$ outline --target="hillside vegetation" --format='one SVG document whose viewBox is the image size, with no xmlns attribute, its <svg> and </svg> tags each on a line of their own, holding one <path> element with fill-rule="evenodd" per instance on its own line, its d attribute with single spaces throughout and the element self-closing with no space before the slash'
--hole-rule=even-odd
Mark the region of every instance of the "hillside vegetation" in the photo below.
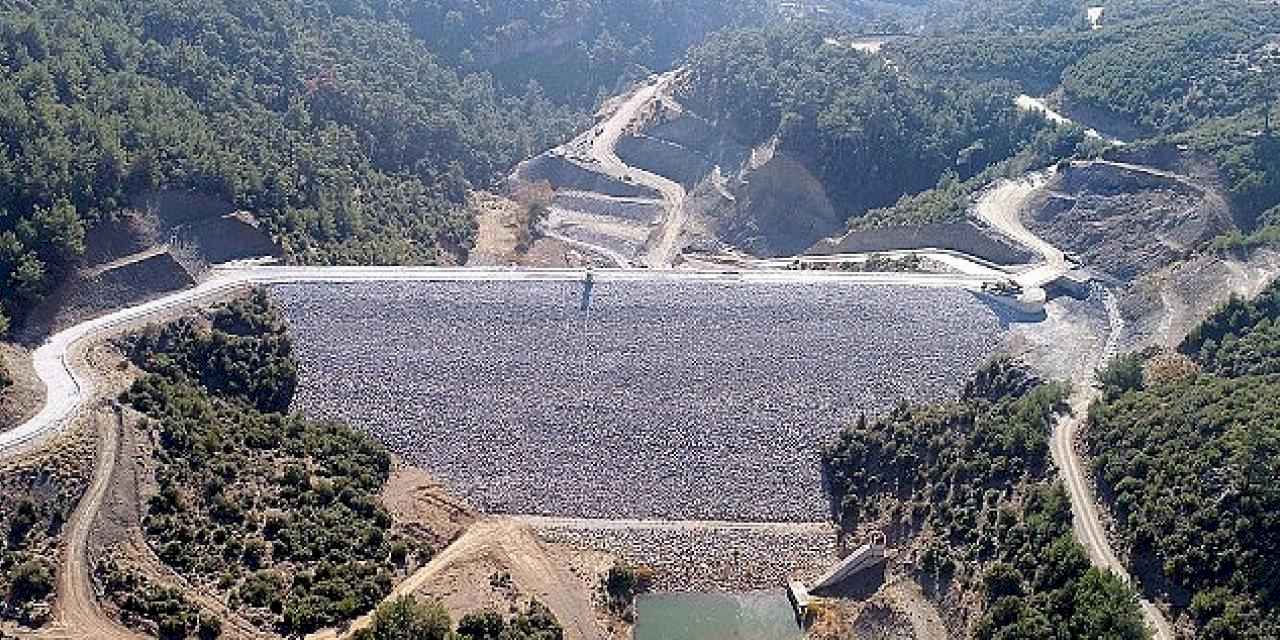
<svg viewBox="0 0 1280 640">
<path fill-rule="evenodd" d="M 156 493 L 149 497 L 142 527 L 159 559 L 193 583 L 224 596 L 230 607 L 264 628 L 295 636 L 349 620 L 372 609 L 390 592 L 394 579 L 433 551 L 404 537 L 378 499 L 391 467 L 391 457 L 380 444 L 340 423 L 312 421 L 286 414 L 297 380 L 290 341 L 263 292 L 213 311 L 205 321 L 183 321 L 152 328 L 126 341 L 127 352 L 147 372 L 122 397 L 150 419 L 142 425 L 157 444 Z M 102 574 L 110 595 L 124 610 L 162 629 L 176 629 L 180 638 L 197 632 L 198 621 L 189 608 L 174 611 L 142 605 L 158 596 L 123 571 Z"/>
<path fill-rule="evenodd" d="M 372 625 L 355 633 L 352 640 L 562 640 L 564 633 L 558 621 L 546 606 L 534 599 L 524 611 L 508 615 L 492 610 L 466 615 L 459 620 L 455 633 L 448 613 L 439 603 L 418 601 L 411 596 L 405 596 L 380 606 L 373 617 Z"/>
<path fill-rule="evenodd" d="M 429 0 L 404 6 L 389 2 L 383 3 L 448 62 L 467 72 L 487 72 L 510 93 L 522 94 L 530 83 L 535 83 L 554 101 L 584 109 L 593 108 L 600 99 L 619 93 L 624 87 L 653 73 L 669 69 L 689 47 L 701 42 L 707 35 L 726 26 L 762 23 L 770 13 L 768 0 L 528 0 L 521 2 L 475 2 L 471 0 Z"/>
<path fill-rule="evenodd" d="M 60 447 L 20 460 L 9 460 L 0 465 L 0 596 L 0 621 L 20 623 L 31 628 L 37 628 L 49 621 L 59 567 L 57 563 L 63 541 L 64 527 L 88 484 L 93 462 L 94 448 L 91 439 L 78 436 L 62 440 Z"/>
<path fill-rule="evenodd" d="M 1091 409 L 1087 437 L 1100 491 L 1108 502 L 1136 570 L 1161 576 L 1172 598 L 1185 608 L 1199 630 L 1197 637 L 1213 640 L 1267 638 L 1280 636 L 1280 556 L 1275 543 L 1280 529 L 1280 413 L 1280 344 L 1274 335 L 1280 316 L 1280 285 L 1274 285 L 1254 301 L 1232 299 L 1189 335 L 1179 349 L 1186 355 L 1136 356 L 1112 364 L 1107 371 L 1108 398 Z"/>
<path fill-rule="evenodd" d="M 554 105 L 536 86 L 520 86 L 520 94 L 502 94 L 488 75 L 460 73 L 439 62 L 426 43 L 389 11 L 400 3 L 140 0 L 77 0 L 55 3 L 0 3 L 0 306 L 5 316 L 20 316 L 45 295 L 83 251 L 86 233 L 152 190 L 192 190 L 254 212 L 266 230 L 280 238 L 290 261 L 312 263 L 427 263 L 467 250 L 474 224 L 463 208 L 467 187 L 489 185 L 522 158 L 550 146 L 585 125 L 581 113 Z"/>
<path fill-rule="evenodd" d="M 997 360 L 979 372 L 957 402 L 921 407 L 902 406 L 878 420 L 848 428 L 824 455 L 842 528 L 852 533 L 870 525 L 884 530 L 894 545 L 921 548 L 917 577 L 958 613 L 951 618 L 960 636 L 988 639 L 1039 638 L 1101 638 L 1131 639 L 1147 638 L 1135 593 L 1114 576 L 1091 567 L 1083 549 L 1073 538 L 1069 498 L 1053 477 L 1047 449 L 1052 424 L 1068 393 L 1061 385 L 1041 383 L 1011 361 Z M 966 611 L 964 594 L 979 594 L 977 611 Z"/>
<path fill-rule="evenodd" d="M 734 30 L 718 34 L 690 53 L 681 101 L 734 133 L 745 145 L 756 146 L 776 137 L 779 151 L 801 161 L 821 182 L 838 210 L 853 218 L 871 209 L 892 204 L 904 195 L 918 193 L 946 181 L 964 181 L 1009 158 L 1033 142 L 1053 147 L 1053 143 L 1036 136 L 1048 128 L 1042 116 L 1018 110 L 1014 104 L 1017 88 L 1010 82 L 977 83 L 967 82 L 930 83 L 905 76 L 880 57 L 828 42 L 822 29 L 804 24 L 774 28 Z"/>
<path fill-rule="evenodd" d="M 902 62 L 907 72 L 927 77 L 1006 78 L 1032 94 L 1055 93 L 1070 111 L 1080 111 L 1105 130 L 1113 130 L 1138 141 L 1137 149 L 1177 143 L 1195 154 L 1212 159 L 1229 189 L 1236 219 L 1245 230 L 1220 244 L 1228 248 L 1268 242 L 1280 237 L 1274 229 L 1249 237 L 1252 232 L 1280 223 L 1280 147 L 1273 132 L 1264 131 L 1264 112 L 1274 108 L 1279 70 L 1274 35 L 1280 32 L 1280 8 L 1270 4 L 1239 0 L 1219 2 L 1168 2 L 1164 0 L 1135 0 L 1107 4 L 1103 29 L 1096 31 L 1063 29 L 1003 36 L 972 34 L 913 39 L 889 44 L 885 55 Z"/>
</svg>

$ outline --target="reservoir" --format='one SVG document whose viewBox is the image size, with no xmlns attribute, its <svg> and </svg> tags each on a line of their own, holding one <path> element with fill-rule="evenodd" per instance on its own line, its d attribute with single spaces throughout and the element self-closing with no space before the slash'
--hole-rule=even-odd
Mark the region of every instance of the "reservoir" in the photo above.
<svg viewBox="0 0 1280 640">
<path fill-rule="evenodd" d="M 805 636 L 798 625 L 785 591 L 776 590 L 730 594 L 707 594 L 689 593 L 644 595 L 637 599 L 637 622 L 634 636 L 635 640 L 799 640 Z"/>
</svg>

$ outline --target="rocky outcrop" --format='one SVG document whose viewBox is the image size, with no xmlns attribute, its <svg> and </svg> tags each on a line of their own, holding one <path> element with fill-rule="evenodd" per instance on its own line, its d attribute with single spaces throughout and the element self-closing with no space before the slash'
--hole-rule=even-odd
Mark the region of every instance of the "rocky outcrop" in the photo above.
<svg viewBox="0 0 1280 640">
<path fill-rule="evenodd" d="M 802 163 L 778 154 L 757 166 L 744 168 L 728 186 L 733 200 L 726 199 L 704 215 L 717 237 L 731 245 L 762 257 L 788 256 L 802 253 L 818 241 L 843 229 L 845 219 L 835 209 L 821 183 Z"/>
<path fill-rule="evenodd" d="M 231 261 L 267 257 L 279 259 L 284 255 L 283 249 L 261 230 L 253 216 L 245 212 L 211 218 L 180 227 L 176 231 L 178 241 L 187 245 L 199 259 L 209 264 L 217 264 Z"/>
</svg>

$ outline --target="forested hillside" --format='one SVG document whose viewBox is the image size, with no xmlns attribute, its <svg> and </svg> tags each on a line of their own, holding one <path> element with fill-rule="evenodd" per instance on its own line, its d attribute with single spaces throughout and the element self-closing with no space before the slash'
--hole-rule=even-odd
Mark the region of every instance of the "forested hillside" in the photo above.
<svg viewBox="0 0 1280 640">
<path fill-rule="evenodd" d="M 957 609 L 950 619 L 972 623 L 954 634 L 977 638 L 1089 638 L 1138 639 L 1146 637 L 1135 593 L 1114 576 L 1091 567 L 1082 547 L 1073 539 L 1069 498 L 1052 478 L 1047 445 L 1052 422 L 1067 394 L 1062 386 L 1041 383 L 1016 364 L 1000 359 L 979 372 L 958 402 L 924 407 L 901 407 L 881 419 L 845 430 L 824 456 L 840 521 L 846 532 L 870 525 L 885 530 L 895 548 L 922 548 L 918 567 L 924 584 L 931 585 L 935 596 Z M 967 593 L 980 593 L 977 611 L 961 611 Z"/>
<path fill-rule="evenodd" d="M 1132 0 L 1107 4 L 1103 28 L 1095 32 L 1070 29 L 1004 36 L 962 35 L 912 39 L 888 45 L 886 56 L 901 61 L 908 72 L 928 77 L 1003 78 L 1017 82 L 1022 89 L 1037 95 L 1055 91 L 1068 109 L 1085 113 L 1098 125 L 1139 141 L 1137 148 L 1174 143 L 1215 161 L 1231 193 L 1237 221 L 1248 231 L 1280 222 L 1273 208 L 1280 204 L 1280 146 L 1264 128 L 1264 111 L 1274 107 L 1277 88 L 1280 23 L 1280 6 L 1241 0 L 1217 2 L 1167 2 L 1163 0 Z M 1260 241 L 1240 236 L 1230 244 Z"/>
<path fill-rule="evenodd" d="M 1057 28 L 1068 29 L 1083 29 L 1086 25 L 1085 3 L 1066 0 L 986 0 L 979 2 L 964 0 L 903 0 L 897 3 L 907 8 L 923 5 L 923 10 L 913 26 L 925 33 L 952 33 L 956 32 L 1009 33 L 1031 32 Z"/>
<path fill-rule="evenodd" d="M 1007 82 L 977 83 L 962 81 L 931 83 L 905 76 L 882 58 L 829 42 L 822 30 L 813 25 L 803 24 L 766 29 L 747 29 L 722 32 L 691 52 L 687 64 L 688 78 L 681 97 L 693 109 L 733 132 L 746 145 L 758 145 L 776 136 L 779 150 L 803 162 L 820 180 L 838 209 L 850 218 L 935 186 L 944 178 L 966 180 L 1027 147 L 1047 125 L 1042 117 L 1015 108 L 1016 86 Z"/>
<path fill-rule="evenodd" d="M 380 503 L 379 492 L 389 476 L 391 457 L 381 444 L 341 423 L 312 421 L 287 413 L 297 381 L 290 340 L 263 291 L 222 306 L 200 319 L 185 319 L 146 330 L 125 340 L 127 355 L 146 372 L 121 398 L 149 418 L 138 425 L 156 445 L 154 495 L 147 495 L 142 529 L 160 561 L 192 583 L 217 593 L 230 609 L 262 626 L 293 638 L 347 620 L 374 608 L 413 562 L 424 561 L 431 553 L 428 540 L 410 539 Z M 180 595 L 150 588 L 145 576 L 110 562 L 98 565 L 97 577 L 124 619 L 168 638 L 207 637 L 202 622 L 210 617 L 191 605 L 169 606 L 166 601 L 182 602 Z"/>
<path fill-rule="evenodd" d="M 1275 542 L 1280 533 L 1280 381 L 1280 345 L 1274 330 L 1280 318 L 1280 285 L 1274 285 L 1255 301 L 1232 299 L 1189 335 L 1180 348 L 1184 355 L 1138 356 L 1112 364 L 1110 371 L 1132 370 L 1130 375 L 1110 376 L 1109 398 L 1092 408 L 1086 441 L 1094 460 L 1100 494 L 1110 503 L 1121 536 L 1139 570 L 1161 573 L 1173 600 L 1185 606 L 1206 640 L 1280 637 L 1280 554 Z"/>
<path fill-rule="evenodd" d="M 504 95 L 487 75 L 462 75 L 441 62 L 408 24 L 395 19 L 389 3 L 253 1 L 77 0 L 70 2 L 0 2 L 0 292 L 0 319 L 29 310 L 83 250 L 86 231 L 133 203 L 141 193 L 167 189 L 193 190 L 249 210 L 283 242 L 289 259 L 296 262 L 431 263 L 441 251 L 461 253 L 471 240 L 473 221 L 461 210 L 467 185 L 487 186 L 518 161 L 585 126 L 581 111 L 556 106 L 535 86 L 521 86 L 519 95 Z"/>
<path fill-rule="evenodd" d="M 653 72 L 668 70 L 689 47 L 699 43 L 709 34 L 726 26 L 762 23 L 770 13 L 768 0 L 536 0 L 520 2 L 477 2 L 473 0 L 427 0 L 400 7 L 398 3 L 385 3 L 448 62 L 468 71 L 487 71 L 509 92 L 522 93 L 529 82 L 535 82 L 555 101 L 585 109 Z"/>
</svg>

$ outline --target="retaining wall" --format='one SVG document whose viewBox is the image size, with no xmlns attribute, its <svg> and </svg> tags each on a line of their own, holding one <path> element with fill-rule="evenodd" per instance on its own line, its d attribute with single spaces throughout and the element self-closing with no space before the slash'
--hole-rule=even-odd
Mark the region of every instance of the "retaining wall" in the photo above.
<svg viewBox="0 0 1280 640">
<path fill-rule="evenodd" d="M 1000 265 L 1026 264 L 1036 258 L 1028 251 L 971 222 L 960 222 L 894 227 L 852 232 L 837 240 L 825 240 L 814 246 L 808 253 L 815 255 L 826 255 L 846 253 L 865 253 L 898 250 L 926 249 L 930 248 L 951 250 L 975 256 Z"/>
</svg>

